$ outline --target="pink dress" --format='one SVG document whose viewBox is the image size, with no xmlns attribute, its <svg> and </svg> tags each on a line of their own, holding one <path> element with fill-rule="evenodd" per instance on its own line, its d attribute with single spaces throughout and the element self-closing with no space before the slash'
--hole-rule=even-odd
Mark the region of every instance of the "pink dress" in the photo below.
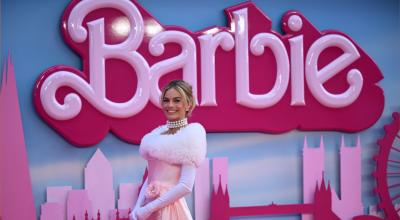
<svg viewBox="0 0 400 220">
<path fill-rule="evenodd" d="M 192 218 L 191 214 L 184 197 L 183 197 L 178 200 L 160 209 L 152 214 L 148 219 L 149 220 L 175 220 L 173 219 L 180 220 L 192 220 Z M 165 184 L 159 183 L 157 183 L 160 191 L 160 196 L 164 194 L 166 192 L 171 188 L 174 186 L 169 186 Z M 152 198 L 150 198 L 146 197 L 145 204 L 152 201 Z M 153 181 L 149 186 L 150 186 L 155 183 Z"/>
<path fill-rule="evenodd" d="M 148 162 L 148 171 L 147 186 L 142 207 L 158 198 L 163 198 L 164 194 L 171 190 L 182 179 L 181 172 L 183 166 L 189 166 L 198 167 L 205 157 L 206 151 L 206 133 L 202 125 L 198 123 L 192 123 L 181 129 L 178 132 L 172 135 L 161 134 L 168 129 L 166 126 L 160 126 L 144 136 L 141 142 L 140 149 L 140 153 Z M 184 196 L 168 201 L 166 205 L 153 212 L 148 219 L 155 220 L 191 220 L 192 218 Z M 168 196 L 165 197 L 167 201 Z M 193 180 L 194 183 L 194 175 Z"/>
</svg>

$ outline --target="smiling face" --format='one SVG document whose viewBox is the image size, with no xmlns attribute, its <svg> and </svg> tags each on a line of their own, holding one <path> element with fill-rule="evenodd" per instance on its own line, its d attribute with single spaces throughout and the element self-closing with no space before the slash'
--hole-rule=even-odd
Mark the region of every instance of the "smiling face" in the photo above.
<svg viewBox="0 0 400 220">
<path fill-rule="evenodd" d="M 184 96 L 178 92 L 175 88 L 171 88 L 166 91 L 164 96 L 162 100 L 162 109 L 168 121 L 176 121 L 182 119 L 186 117 L 187 111 L 189 111 L 190 107 L 187 102 Z"/>
</svg>

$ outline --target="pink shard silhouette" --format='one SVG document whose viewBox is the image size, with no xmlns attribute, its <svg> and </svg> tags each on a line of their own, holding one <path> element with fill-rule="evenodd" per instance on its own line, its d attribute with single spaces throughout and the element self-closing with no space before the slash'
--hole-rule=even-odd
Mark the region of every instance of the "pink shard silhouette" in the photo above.
<svg viewBox="0 0 400 220">
<path fill-rule="evenodd" d="M 27 155 L 19 104 L 13 65 L 10 56 L 7 61 L 7 65 L 4 65 L 0 90 L 0 174 L 0 219 L 15 219 L 32 220 L 36 219 L 36 213 L 28 164 L 28 160 Z"/>
</svg>

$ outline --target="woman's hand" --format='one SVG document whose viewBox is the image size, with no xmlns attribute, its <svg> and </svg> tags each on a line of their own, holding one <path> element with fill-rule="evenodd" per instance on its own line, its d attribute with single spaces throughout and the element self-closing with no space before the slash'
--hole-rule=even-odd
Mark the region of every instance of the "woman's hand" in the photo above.
<svg viewBox="0 0 400 220">
<path fill-rule="evenodd" d="M 137 210 L 136 215 L 138 220 L 144 220 L 148 218 L 152 213 L 150 209 L 149 209 L 145 206 L 146 207 L 142 207 Z"/>
<path fill-rule="evenodd" d="M 142 209 L 142 207 L 135 207 L 131 212 L 129 215 L 129 220 L 141 220 L 145 219 L 143 217 L 139 217 L 138 213 L 139 209 Z"/>
<path fill-rule="evenodd" d="M 129 215 L 129 220 L 138 220 L 136 212 L 137 212 L 137 209 L 134 209 L 134 211 L 133 209 Z"/>
</svg>

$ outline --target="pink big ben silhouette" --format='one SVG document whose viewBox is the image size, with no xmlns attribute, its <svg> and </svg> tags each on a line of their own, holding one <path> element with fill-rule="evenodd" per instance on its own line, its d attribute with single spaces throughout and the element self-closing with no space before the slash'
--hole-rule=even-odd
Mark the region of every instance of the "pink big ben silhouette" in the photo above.
<svg viewBox="0 0 400 220">
<path fill-rule="evenodd" d="M 363 213 L 363 207 L 361 199 L 361 146 L 360 139 L 358 136 L 356 146 L 353 147 L 345 146 L 344 139 L 342 135 L 340 150 L 340 190 L 341 192 L 340 199 L 334 189 L 331 189 L 332 197 L 332 209 L 342 220 L 352 219 L 352 217 L 364 214 Z M 316 148 L 309 148 L 306 137 L 304 141 L 303 154 L 303 203 L 312 203 L 314 198 L 313 197 L 315 190 L 315 182 L 321 183 L 325 169 L 324 163 L 325 163 L 324 154 L 325 150 L 323 138 L 321 137 L 320 147 Z M 305 214 L 301 216 L 303 220 L 308 220 L 312 218 L 312 215 Z"/>
</svg>

